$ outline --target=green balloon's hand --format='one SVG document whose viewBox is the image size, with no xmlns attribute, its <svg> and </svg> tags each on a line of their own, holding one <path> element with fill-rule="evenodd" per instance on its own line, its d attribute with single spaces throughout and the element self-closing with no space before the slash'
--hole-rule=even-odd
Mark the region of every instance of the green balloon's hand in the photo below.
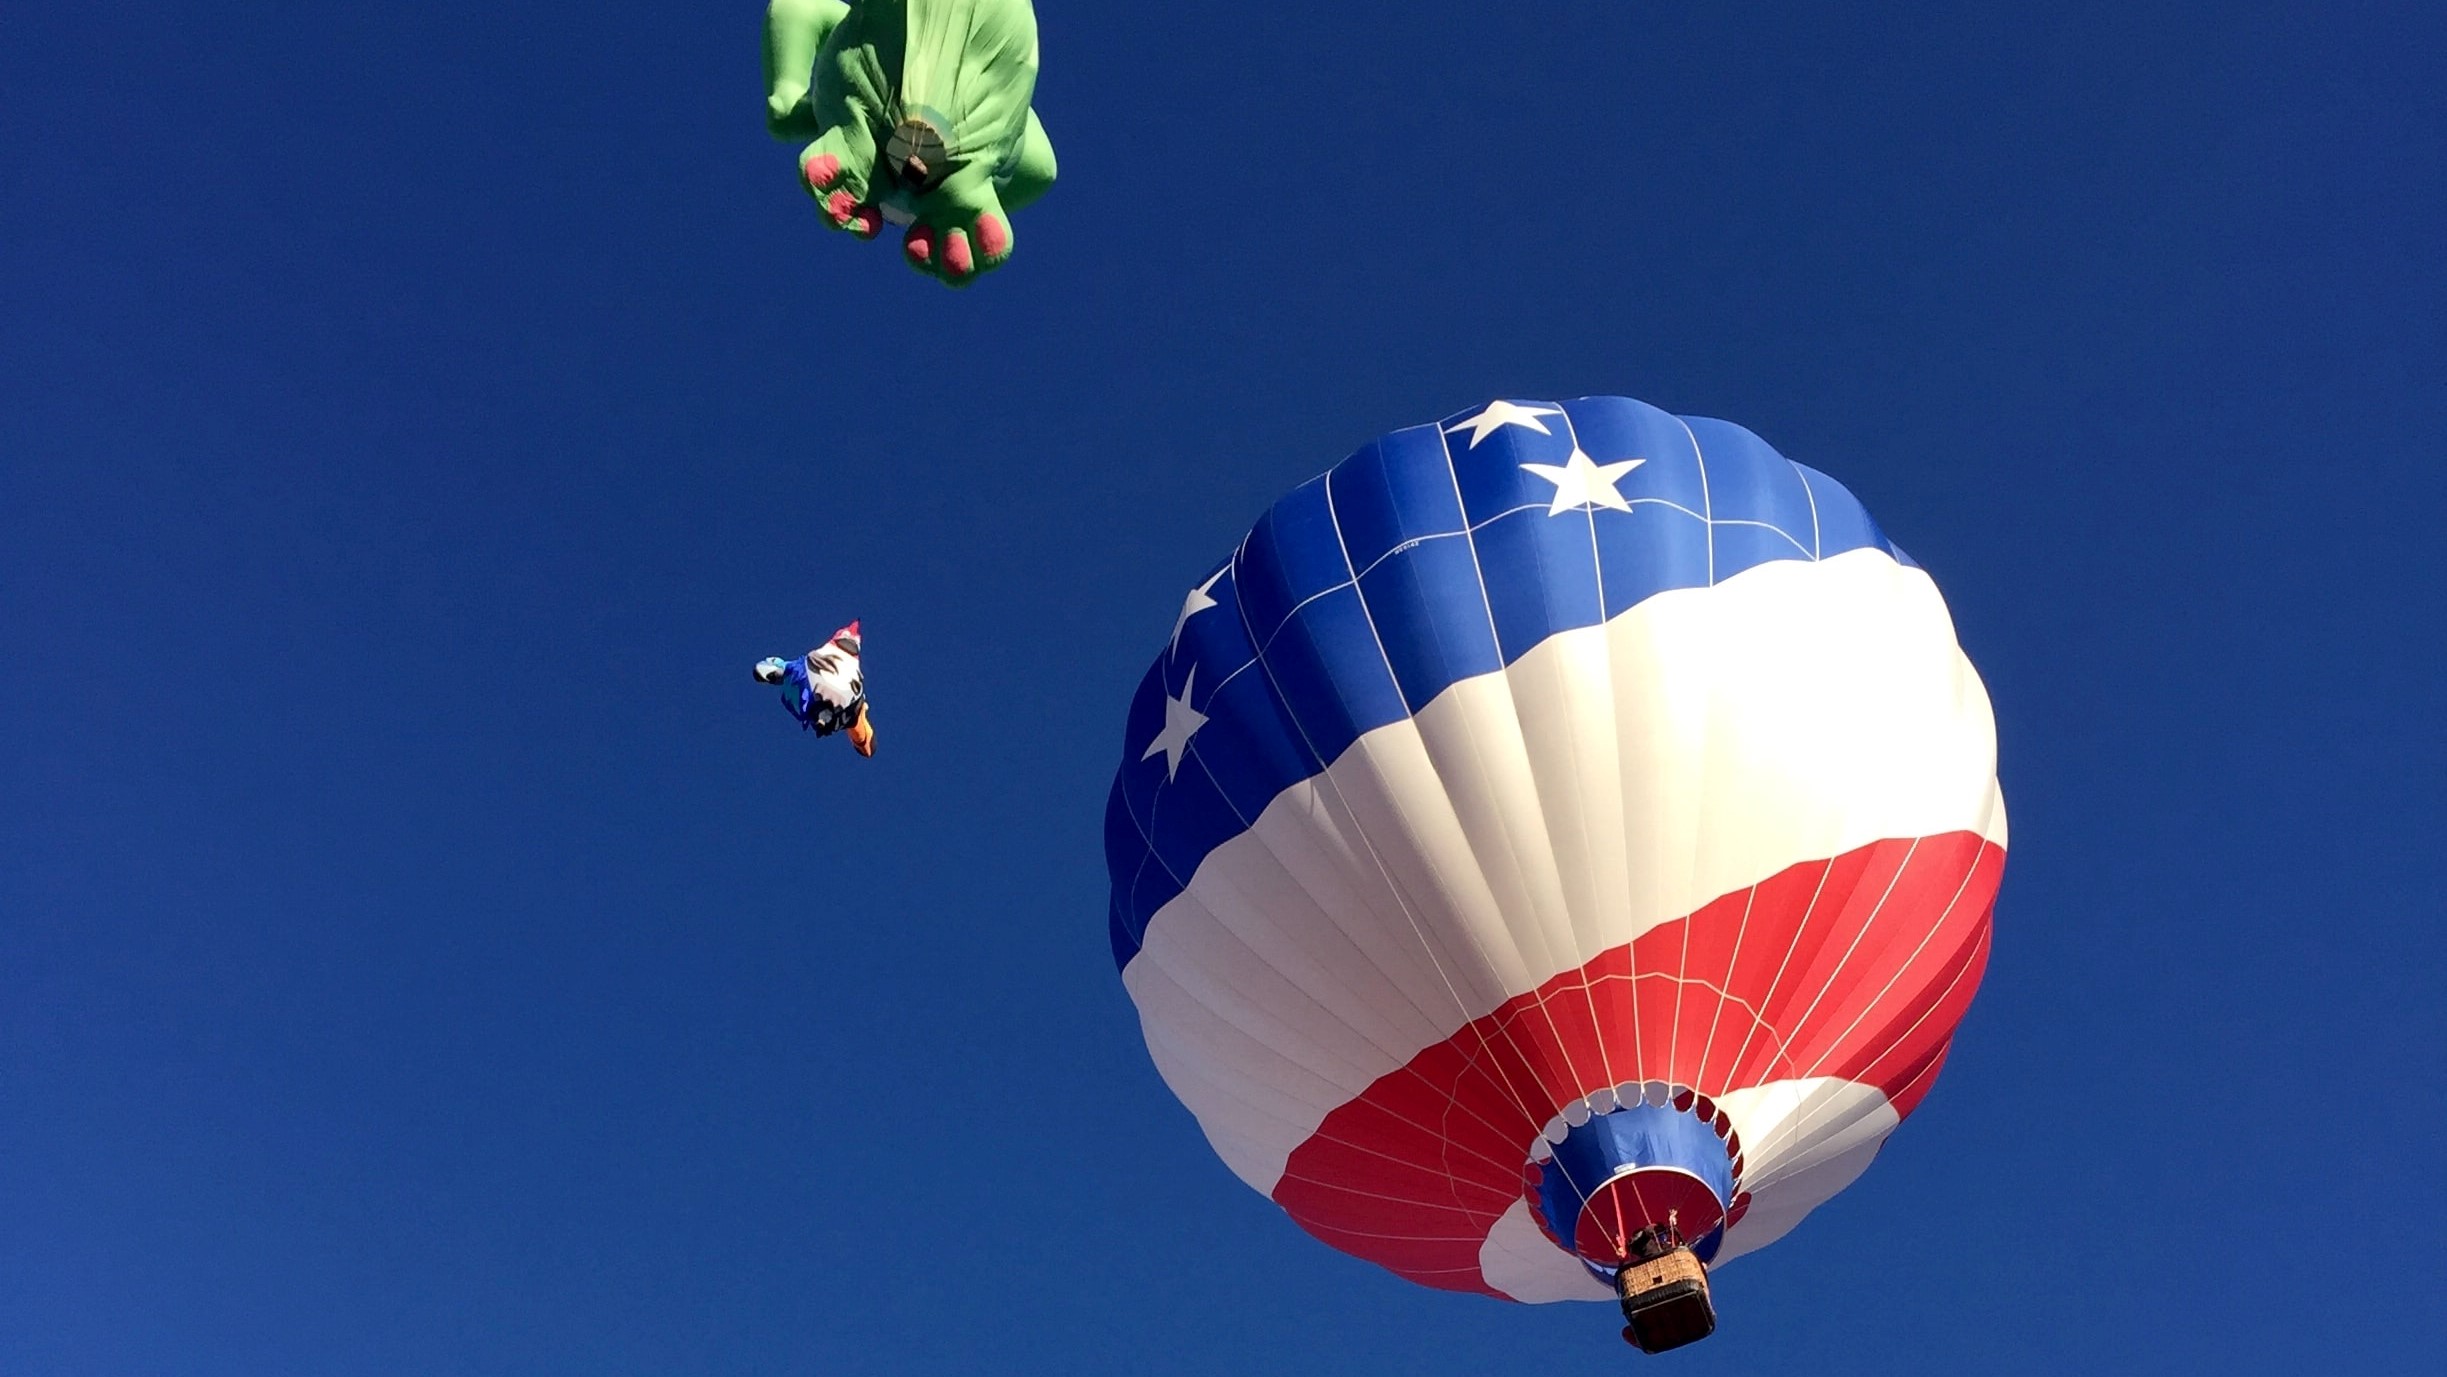
<svg viewBox="0 0 2447 1377">
<path fill-rule="evenodd" d="M 1008 259 L 1014 242 L 1008 213 L 1035 200 L 1052 185 L 1057 168 L 1050 142 L 1030 105 L 1037 68 L 1036 16 L 1025 0 L 770 0 L 764 46 L 768 128 L 777 138 L 812 138 L 800 156 L 800 176 L 827 224 L 862 238 L 874 237 L 887 220 L 907 226 L 905 258 L 919 271 L 953 285 L 965 285 Z"/>
<path fill-rule="evenodd" d="M 809 101 L 814 62 L 825 41 L 850 11 L 844 0 L 770 0 L 763 45 L 763 66 L 768 91 L 766 121 L 769 132 L 777 139 L 795 142 L 814 137 L 821 130 Z"/>
</svg>

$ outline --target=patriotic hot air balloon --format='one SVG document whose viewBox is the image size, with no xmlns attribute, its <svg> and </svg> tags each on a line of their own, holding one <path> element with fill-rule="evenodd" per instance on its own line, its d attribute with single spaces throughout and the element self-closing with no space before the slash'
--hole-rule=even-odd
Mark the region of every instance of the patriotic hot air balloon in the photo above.
<svg viewBox="0 0 2447 1377">
<path fill-rule="evenodd" d="M 1507 402 L 1386 435 L 1275 503 L 1227 560 L 1191 588 L 1132 705 L 1106 823 L 1112 948 L 1156 1066 L 1230 1169 L 1324 1242 L 1425 1285 L 1526 1301 L 1622 1300 L 1683 1270 L 1705 1304 L 1704 1267 L 1774 1242 L 1852 1181 L 1929 1091 L 1984 967 L 2007 837 L 1990 704 L 1935 586 L 1841 486 L 1736 426 L 1603 396 L 1560 403 Z"/>
</svg>

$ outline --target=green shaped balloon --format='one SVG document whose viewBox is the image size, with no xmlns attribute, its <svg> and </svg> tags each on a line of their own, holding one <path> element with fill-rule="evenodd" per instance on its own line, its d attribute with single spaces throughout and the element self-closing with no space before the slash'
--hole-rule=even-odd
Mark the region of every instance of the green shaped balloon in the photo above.
<svg viewBox="0 0 2447 1377">
<path fill-rule="evenodd" d="M 1036 20 L 1030 0 L 769 0 L 764 48 L 768 129 L 779 139 L 813 138 L 800 157 L 801 177 L 827 223 L 862 238 L 874 237 L 885 220 L 908 226 L 903 245 L 910 265 L 949 284 L 964 285 L 1008 258 L 1014 246 L 1008 213 L 1039 198 L 1055 179 L 1056 165 L 1050 142 L 1030 104 L 1039 64 Z"/>
</svg>

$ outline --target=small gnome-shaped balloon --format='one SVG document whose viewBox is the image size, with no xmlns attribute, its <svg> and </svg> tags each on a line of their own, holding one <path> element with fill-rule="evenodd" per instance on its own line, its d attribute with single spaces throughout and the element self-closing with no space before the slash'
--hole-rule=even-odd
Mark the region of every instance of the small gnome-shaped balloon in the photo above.
<svg viewBox="0 0 2447 1377">
<path fill-rule="evenodd" d="M 846 731 L 854 748 L 865 758 L 874 754 L 874 732 L 870 722 L 861 665 L 862 641 L 859 621 L 853 620 L 822 644 L 793 661 L 771 656 L 754 666 L 757 681 L 778 687 L 783 704 L 804 728 L 822 736 Z"/>
</svg>

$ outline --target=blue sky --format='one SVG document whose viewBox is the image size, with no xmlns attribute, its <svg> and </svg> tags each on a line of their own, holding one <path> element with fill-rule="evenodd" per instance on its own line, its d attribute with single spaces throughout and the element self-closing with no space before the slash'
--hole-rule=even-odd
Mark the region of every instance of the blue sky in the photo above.
<svg viewBox="0 0 2447 1377">
<path fill-rule="evenodd" d="M 1351 0 L 1272 11 L 1046 2 L 1040 105 L 1064 167 L 997 278 L 956 295 L 819 226 L 759 123 L 755 5 L 176 6 L 137 1 L 13 12 L 0 54 L 0 725 L 0 1371 L 15 1374 L 1469 1373 L 1629 1361 L 1602 1307 L 1520 1307 L 1417 1290 L 1309 1240 L 1220 1166 L 1150 1067 L 1106 950 L 1100 815 L 1129 695 L 1192 582 L 1274 496 L 1380 432 L 1504 396 L 1616 393 L 1739 422 L 1852 487 L 1939 580 L 1996 700 L 2015 837 L 1988 979 L 1939 1087 L 1866 1178 L 1780 1245 L 1719 1274 L 1720 1336 L 1667 1362 L 1686 1372 L 2426 1371 L 2441 1341 L 2442 942 L 2439 513 L 2447 435 L 2447 19 L 2418 4 L 1517 6 Z M 802 739 L 745 669 L 863 616 L 882 755 Z"/>
</svg>

